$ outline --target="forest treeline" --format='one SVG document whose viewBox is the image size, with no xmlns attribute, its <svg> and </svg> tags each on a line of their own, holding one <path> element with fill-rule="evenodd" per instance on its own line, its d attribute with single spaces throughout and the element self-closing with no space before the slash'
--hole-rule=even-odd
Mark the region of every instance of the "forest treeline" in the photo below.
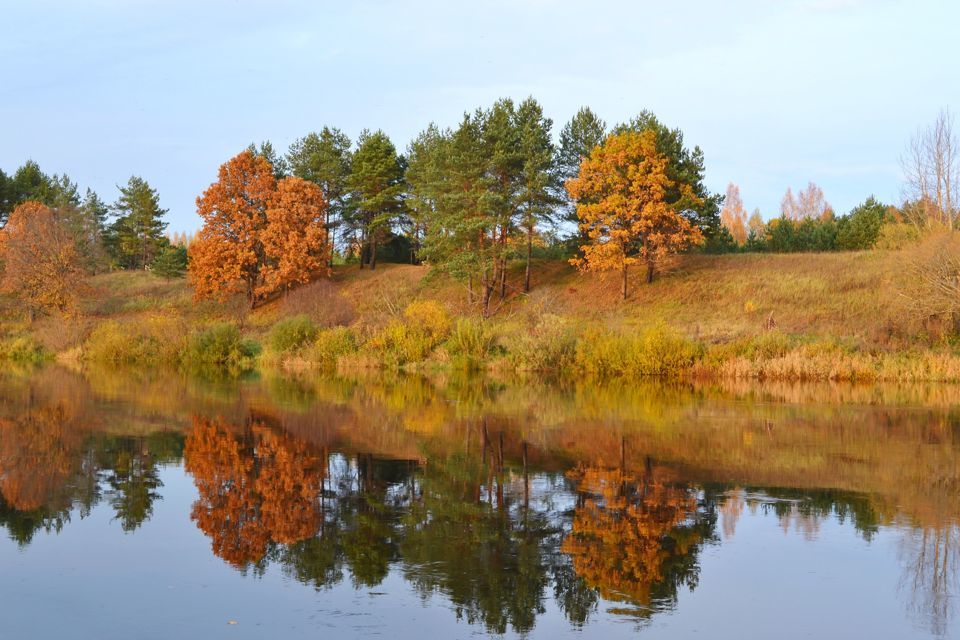
<svg viewBox="0 0 960 640">
<path fill-rule="evenodd" d="M 735 183 L 721 196 L 704 186 L 705 153 L 647 110 L 625 123 L 610 126 L 585 106 L 554 137 L 553 123 L 534 98 L 516 103 L 508 98 L 465 114 L 455 127 L 428 126 L 401 152 L 383 131 L 364 130 L 355 142 L 337 128 L 327 127 L 298 139 L 282 154 L 269 141 L 251 145 L 220 165 L 216 180 L 196 198 L 202 226 L 195 234 L 166 234 L 166 214 L 156 190 L 144 178 L 132 176 L 109 205 L 89 188 L 84 193 L 67 175 L 47 175 L 31 160 L 9 175 L 0 172 L 0 291 L 15 305 L 8 318 L 78 314 L 90 292 L 91 276 L 105 272 L 149 271 L 169 282 L 187 276 L 196 302 L 210 299 L 228 315 L 239 300 L 251 310 L 312 282 L 328 279 L 335 265 L 351 263 L 372 271 L 383 261 L 429 265 L 432 273 L 463 286 L 467 307 L 486 320 L 510 301 L 531 291 L 535 269 L 549 270 L 549 260 L 570 263 L 583 273 L 614 272 L 623 301 L 631 295 L 630 282 L 651 281 L 682 253 L 780 253 L 903 248 L 936 236 L 910 259 L 917 286 L 902 292 L 921 317 L 923 335 L 934 335 L 929 319 L 960 329 L 960 259 L 952 232 L 958 216 L 958 144 L 949 110 L 915 135 L 902 159 L 905 176 L 904 198 L 897 207 L 869 197 L 845 215 L 836 215 L 821 188 L 812 182 L 796 193 L 787 188 L 777 216 L 748 213 Z M 375 353 L 398 365 L 436 357 L 436 350 L 468 353 L 467 360 L 483 361 L 505 349 L 492 343 L 489 331 L 458 321 L 457 313 L 412 302 L 391 310 L 393 321 L 356 332 L 321 334 L 340 355 Z M 670 353 L 648 353 L 643 332 L 608 344 L 620 360 L 600 366 L 587 355 L 577 367 L 646 372 L 723 368 L 706 360 L 699 336 L 675 336 L 657 329 L 648 335 L 667 340 Z M 213 348 L 215 361 L 246 362 L 256 353 L 241 340 L 242 326 L 200 331 L 197 345 L 182 344 L 174 359 Z M 545 352 L 559 352 L 558 362 L 577 362 L 575 342 L 588 351 L 606 343 L 588 331 L 564 331 Z M 887 370 L 883 354 L 856 354 L 856 373 L 817 370 L 816 375 L 899 378 L 900 368 Z M 110 333 L 101 327 L 80 338 L 90 344 Z M 766 332 L 776 327 L 772 312 L 762 326 Z M 746 299 L 743 313 L 752 314 L 757 302 Z M 907 328 L 890 326 L 886 333 L 903 335 Z M 952 363 L 938 378 L 954 376 Z"/>
<path fill-rule="evenodd" d="M 0 170 L 0 214 L 5 290 L 21 297 L 33 312 L 70 307 L 84 275 L 112 269 L 150 269 L 164 277 L 179 277 L 187 271 L 189 242 L 198 239 L 188 257 L 198 296 L 218 296 L 242 290 L 253 303 L 325 274 L 325 266 L 344 261 L 375 269 L 378 260 L 426 263 L 464 282 L 487 315 L 492 300 L 507 296 L 507 271 L 518 262 L 523 264 L 522 290 L 529 291 L 532 258 L 539 256 L 569 259 L 583 269 L 621 271 L 625 298 L 628 268 L 643 266 L 650 281 L 662 259 L 675 252 L 778 252 L 852 250 L 900 246 L 932 222 L 951 225 L 956 217 L 956 166 L 943 167 L 943 136 L 955 143 L 948 111 L 911 143 L 905 167 L 912 189 L 899 207 L 869 198 L 844 215 L 837 215 L 814 182 L 795 195 L 788 188 L 777 215 L 748 214 L 735 183 L 723 195 L 711 193 L 704 184 L 705 154 L 649 111 L 611 127 L 586 106 L 561 128 L 555 143 L 552 123 L 534 98 L 517 103 L 503 98 L 488 108 L 467 112 L 455 128 L 430 124 L 401 153 L 383 131 L 363 131 L 355 142 L 337 128 L 326 127 L 297 139 L 283 155 L 269 141 L 254 145 L 223 165 L 217 182 L 198 198 L 198 212 L 205 223 L 195 236 L 165 234 L 167 224 L 157 191 L 142 177 L 132 176 L 111 205 L 89 188 L 83 193 L 67 175 L 47 175 L 31 160 L 8 176 Z"/>
</svg>

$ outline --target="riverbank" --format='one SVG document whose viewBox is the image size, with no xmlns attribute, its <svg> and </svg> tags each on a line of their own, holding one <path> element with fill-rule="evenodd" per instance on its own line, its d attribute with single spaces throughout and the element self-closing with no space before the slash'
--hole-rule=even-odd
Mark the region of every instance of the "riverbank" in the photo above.
<svg viewBox="0 0 960 640">
<path fill-rule="evenodd" d="M 917 319 L 909 304 L 910 275 L 903 265 L 911 259 L 902 250 L 819 254 L 753 254 L 681 257 L 651 285 L 642 285 L 639 271 L 629 301 L 619 301 L 619 279 L 581 275 L 563 261 L 537 262 L 530 294 L 520 292 L 521 271 L 514 272 L 492 318 L 481 320 L 466 287 L 422 266 L 384 264 L 372 271 L 346 266 L 335 268 L 332 278 L 302 287 L 251 312 L 242 300 L 195 303 L 186 280 L 164 280 L 145 272 L 116 272 L 91 278 L 80 309 L 70 317 L 49 317 L 27 324 L 12 301 L 5 301 L 0 318 L 0 355 L 13 360 L 57 359 L 62 361 L 282 370 L 293 373 L 338 369 L 481 369 L 537 375 L 606 377 L 646 375 L 738 379 L 888 381 L 960 381 L 960 351 L 936 319 Z"/>
</svg>

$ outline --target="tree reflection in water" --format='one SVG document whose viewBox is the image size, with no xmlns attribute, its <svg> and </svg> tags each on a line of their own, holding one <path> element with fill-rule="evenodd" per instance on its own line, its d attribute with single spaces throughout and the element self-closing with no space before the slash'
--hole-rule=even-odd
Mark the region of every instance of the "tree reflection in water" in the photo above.
<svg viewBox="0 0 960 640">
<path fill-rule="evenodd" d="M 680 586 L 695 589 L 699 575 L 697 554 L 704 543 L 715 540 L 716 511 L 714 501 L 687 485 L 669 481 L 649 463 L 644 471 L 632 473 L 623 469 L 577 468 L 569 473 L 577 488 L 577 503 L 571 531 L 564 541 L 561 549 L 572 557 L 575 571 L 607 600 L 631 604 L 631 614 L 647 619 L 653 612 L 674 606 Z"/>
<path fill-rule="evenodd" d="M 916 528 L 904 526 L 900 546 L 900 552 L 903 569 L 900 588 L 906 595 L 906 604 L 911 615 L 928 626 L 934 635 L 947 636 L 948 624 L 955 612 L 956 606 L 955 601 L 960 583 L 958 579 L 958 567 L 960 563 L 960 527 L 953 523 L 944 523 L 939 525 Z"/>
<path fill-rule="evenodd" d="M 411 388 L 403 382 L 327 385 L 322 400 L 298 386 L 277 389 L 232 381 L 222 387 L 185 385 L 158 375 L 156 382 L 137 381 L 129 398 L 123 380 L 94 393 L 84 379 L 52 368 L 33 379 L 0 380 L 0 525 L 23 547 L 40 531 L 55 532 L 100 505 L 110 510 L 116 527 L 131 533 L 152 517 L 164 465 L 184 463 L 199 493 L 191 515 L 217 555 L 236 569 L 257 574 L 273 564 L 298 581 L 321 590 L 341 583 L 374 590 L 391 574 L 401 576 L 423 599 L 440 598 L 462 618 L 497 633 L 530 631 L 552 603 L 576 626 L 611 611 L 643 623 L 655 612 L 676 605 L 680 590 L 698 586 L 700 553 L 705 545 L 735 537 L 744 514 L 773 516 L 785 531 L 814 541 L 826 519 L 850 526 L 868 543 L 881 531 L 901 530 L 902 596 L 912 613 L 936 633 L 946 633 L 958 585 L 957 465 L 960 437 L 942 413 L 859 407 L 824 417 L 803 405 L 710 403 L 709 396 L 691 396 L 692 410 L 685 409 L 683 391 L 630 394 L 593 397 L 594 391 L 532 399 L 520 389 L 449 385 L 447 400 L 422 380 Z M 769 417 L 793 426 L 771 430 Z M 506 397 L 515 409 L 494 410 Z M 842 422 L 842 438 L 832 430 Z"/>
</svg>

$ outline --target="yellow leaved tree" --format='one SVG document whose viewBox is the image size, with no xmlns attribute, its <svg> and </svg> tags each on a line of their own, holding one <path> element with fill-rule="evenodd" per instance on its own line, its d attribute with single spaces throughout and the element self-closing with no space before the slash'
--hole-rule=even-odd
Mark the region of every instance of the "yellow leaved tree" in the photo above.
<svg viewBox="0 0 960 640">
<path fill-rule="evenodd" d="M 667 200 L 667 193 L 676 187 L 683 193 L 685 202 L 700 202 L 688 185 L 677 184 L 668 176 L 668 158 L 657 150 L 656 134 L 650 130 L 639 132 L 629 131 L 611 135 L 582 162 L 578 176 L 567 181 L 566 188 L 572 198 L 577 201 L 577 214 L 581 231 L 588 241 L 580 247 L 583 256 L 570 260 L 582 271 L 621 271 L 623 296 L 626 300 L 628 291 L 628 267 L 638 264 L 646 265 L 646 282 L 652 282 L 657 265 L 667 256 L 704 241 L 700 230 Z"/>
</svg>

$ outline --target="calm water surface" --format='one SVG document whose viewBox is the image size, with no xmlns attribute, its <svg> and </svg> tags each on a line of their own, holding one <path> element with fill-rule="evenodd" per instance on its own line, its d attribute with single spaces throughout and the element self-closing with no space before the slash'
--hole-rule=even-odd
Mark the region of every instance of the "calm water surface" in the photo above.
<svg viewBox="0 0 960 640">
<path fill-rule="evenodd" d="M 458 638 L 496 636 L 538 638 L 923 638 L 959 636 L 956 606 L 960 502 L 960 390 L 952 387 L 862 387 L 736 384 L 700 386 L 646 383 L 569 386 L 473 379 L 373 376 L 360 378 L 207 380 L 175 374 L 49 369 L 0 372 L 0 638 Z"/>
</svg>

